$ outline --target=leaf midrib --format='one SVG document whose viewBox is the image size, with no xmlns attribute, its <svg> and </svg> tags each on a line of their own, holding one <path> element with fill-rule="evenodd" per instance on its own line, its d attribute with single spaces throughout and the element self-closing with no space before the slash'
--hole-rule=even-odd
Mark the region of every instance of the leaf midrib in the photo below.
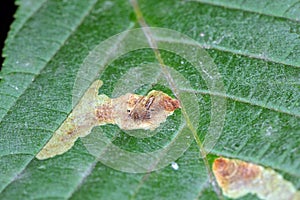
<svg viewBox="0 0 300 200">
<path fill-rule="evenodd" d="M 145 18 L 144 19 L 143 14 L 139 7 L 138 2 L 138 0 L 130 0 L 131 4 L 137 20 L 139 24 L 143 29 L 144 34 L 148 41 L 149 45 L 152 49 L 154 53 L 157 60 L 160 64 L 161 69 L 173 92 L 176 97 L 180 100 L 179 94 L 179 90 L 176 86 L 172 77 L 166 69 L 163 58 L 161 56 L 160 51 L 157 47 L 157 42 L 155 38 L 154 38 L 148 25 Z M 199 149 L 199 159 L 201 155 L 204 163 L 205 168 L 207 172 L 207 178 L 209 179 L 212 186 L 219 199 L 222 199 L 220 189 L 215 182 L 215 180 L 213 177 L 211 169 L 208 161 L 206 155 L 206 154 L 210 152 L 206 152 L 200 139 L 197 133 L 197 130 L 191 122 L 190 117 L 186 111 L 184 106 L 182 106 L 181 111 L 182 112 L 185 119 L 188 127 L 192 133 Z M 142 184 L 144 184 L 147 179 L 148 175 L 146 174 L 143 178 L 141 183 L 138 186 L 137 190 L 135 194 L 137 193 Z M 145 176 L 145 180 L 144 182 L 144 178 Z M 132 197 L 134 198 L 133 194 Z"/>
</svg>

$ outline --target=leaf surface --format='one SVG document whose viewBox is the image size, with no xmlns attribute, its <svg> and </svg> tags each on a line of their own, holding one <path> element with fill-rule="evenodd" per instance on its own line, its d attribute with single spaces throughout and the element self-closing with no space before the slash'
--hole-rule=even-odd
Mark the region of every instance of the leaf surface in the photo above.
<svg viewBox="0 0 300 200">
<path fill-rule="evenodd" d="M 72 110 L 72 90 L 79 68 L 91 51 L 102 41 L 118 33 L 140 26 L 131 2 L 123 1 L 72 0 L 68 1 L 30 1 L 20 0 L 15 22 L 7 39 L 3 54 L 6 58 L 1 72 L 0 89 L 0 199 L 166 199 L 219 199 L 218 195 L 210 184 L 204 160 L 199 157 L 199 149 L 195 142 L 176 162 L 179 167 L 176 171 L 171 165 L 160 170 L 146 174 L 131 174 L 114 170 L 97 161 L 87 150 L 82 141 L 78 140 L 72 149 L 65 154 L 43 161 L 38 160 L 34 157 L 46 143 Z M 190 81 L 192 91 L 198 99 L 200 117 L 198 134 L 202 141 L 210 121 L 211 96 L 226 98 L 227 104 L 226 118 L 222 135 L 215 147 L 206 158 L 210 164 L 216 156 L 230 157 L 252 162 L 275 169 L 300 190 L 300 122 L 300 96 L 300 45 L 299 2 L 290 0 L 288 6 L 280 1 L 239 1 L 221 0 L 177 1 L 139 0 L 138 4 L 145 21 L 149 26 L 172 29 L 185 34 L 197 41 L 204 47 L 213 59 L 223 79 L 226 93 L 214 93 L 208 90 L 201 75 L 179 56 L 162 50 L 161 55 L 165 64 L 172 67 Z M 100 78 L 105 83 L 99 92 L 111 95 L 118 80 L 132 67 L 158 61 L 151 49 L 145 49 L 128 53 L 116 60 L 108 66 Z M 164 137 L 144 140 L 131 137 L 121 131 L 115 143 L 125 149 L 133 151 L 152 151 L 164 145 L 160 140 L 170 142 L 173 133 L 166 132 Z M 170 119 L 177 127 L 181 112 L 176 112 Z M 118 128 L 114 126 L 106 126 L 102 128 L 109 134 Z M 247 195 L 241 199 L 252 199 L 258 197 Z"/>
</svg>

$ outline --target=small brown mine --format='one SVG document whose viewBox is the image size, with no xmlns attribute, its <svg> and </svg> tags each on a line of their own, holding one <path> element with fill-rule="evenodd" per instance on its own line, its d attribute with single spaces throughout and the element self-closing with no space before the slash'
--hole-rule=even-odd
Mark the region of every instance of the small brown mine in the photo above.
<svg viewBox="0 0 300 200">
<path fill-rule="evenodd" d="M 122 129 L 126 130 L 141 129 L 148 129 L 153 130 L 157 128 L 161 123 L 165 121 L 167 117 L 173 113 L 177 108 L 180 108 L 180 104 L 177 99 L 173 99 L 166 94 L 160 91 L 154 91 L 149 92 L 147 96 L 143 96 L 134 94 L 126 94 L 118 98 L 112 99 L 112 118 L 114 119 L 114 123 L 118 125 Z M 166 97 L 170 103 L 174 101 L 177 107 L 173 106 L 172 109 L 166 109 L 165 105 Z"/>
<path fill-rule="evenodd" d="M 238 198 L 243 196 L 249 193 L 256 194 L 259 198 L 269 200 L 280 200 L 284 199 L 289 200 L 300 200 L 300 193 L 294 187 L 291 183 L 283 179 L 283 178 L 280 174 L 269 168 L 265 168 L 261 166 L 254 164 L 235 159 L 229 159 L 220 157 L 216 159 L 213 164 L 213 172 L 215 176 L 218 183 L 222 190 L 224 195 L 233 198 Z"/>
<path fill-rule="evenodd" d="M 124 130 L 131 130 L 138 129 L 153 130 L 160 126 L 161 123 L 165 122 L 169 115 L 173 114 L 174 110 L 180 108 L 180 104 L 178 100 L 172 98 L 163 92 L 154 90 L 149 92 L 147 96 L 143 96 L 135 94 L 128 93 L 117 98 L 112 99 L 105 95 L 104 94 L 98 95 L 98 90 L 103 85 L 102 81 L 96 80 L 85 93 L 68 117 L 56 131 L 52 137 L 39 153 L 35 156 L 39 159 L 46 159 L 63 153 L 69 150 L 74 144 L 78 137 L 83 137 L 89 134 L 94 126 L 109 124 L 115 124 Z"/>
</svg>

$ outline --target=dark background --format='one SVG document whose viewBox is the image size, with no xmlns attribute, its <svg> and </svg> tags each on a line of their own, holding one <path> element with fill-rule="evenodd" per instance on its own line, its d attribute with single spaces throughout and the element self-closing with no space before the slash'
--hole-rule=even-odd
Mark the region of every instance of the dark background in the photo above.
<svg viewBox="0 0 300 200">
<path fill-rule="evenodd" d="M 0 66 L 0 70 L 1 70 L 3 62 L 2 52 L 4 45 L 5 40 L 7 36 L 9 29 L 11 23 L 13 22 L 14 18 L 13 16 L 17 8 L 18 7 L 14 4 L 14 0 L 0 0 L 0 43 L 1 53 Z"/>
</svg>

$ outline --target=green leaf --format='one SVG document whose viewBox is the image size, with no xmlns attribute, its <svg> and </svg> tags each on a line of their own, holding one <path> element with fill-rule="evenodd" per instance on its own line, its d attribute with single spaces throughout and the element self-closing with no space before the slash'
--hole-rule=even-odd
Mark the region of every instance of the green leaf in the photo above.
<svg viewBox="0 0 300 200">
<path fill-rule="evenodd" d="M 300 5 L 296 0 L 282 1 L 253 1 L 209 0 L 187 1 L 175 1 L 142 0 L 138 1 L 142 16 L 135 16 L 134 1 L 129 2 L 125 1 L 72 0 L 66 1 L 52 0 L 46 1 L 18 0 L 19 8 L 17 12 L 3 51 L 5 59 L 0 76 L 0 103 L 0 199 L 202 199 L 220 199 L 209 179 L 209 173 L 205 163 L 211 163 L 216 156 L 222 156 L 236 158 L 272 168 L 279 172 L 299 190 L 300 186 L 300 63 L 300 25 L 299 21 Z M 189 148 L 176 162 L 179 168 L 175 170 L 171 165 L 157 171 L 144 174 L 123 173 L 106 166 L 95 159 L 86 148 L 82 139 L 77 141 L 71 150 L 62 155 L 46 160 L 38 160 L 34 157 L 46 143 L 72 110 L 72 90 L 79 70 L 83 62 L 99 43 L 120 32 L 140 27 L 141 17 L 148 26 L 172 29 L 187 35 L 200 43 L 213 59 L 222 77 L 226 93 L 216 93 L 209 90 L 204 79 L 191 65 L 178 55 L 165 51 L 160 51 L 161 57 L 165 64 L 172 67 L 191 83 L 191 91 L 197 96 L 200 113 L 200 119 L 197 134 L 202 142 L 208 130 L 211 119 L 211 98 L 216 97 L 225 99 L 227 103 L 226 119 L 221 136 L 215 146 L 206 159 L 199 158 L 199 147 L 195 141 Z M 127 54 L 113 61 L 105 70 L 100 78 L 105 83 L 99 92 L 111 96 L 118 81 L 128 70 L 141 64 L 157 63 L 157 58 L 151 49 L 141 49 Z M 114 143 L 129 151 L 146 152 L 160 148 L 172 139 L 174 130 L 170 128 L 165 137 L 142 139 L 129 136 L 114 126 L 107 125 L 102 127 L 109 134 L 118 129 L 121 134 Z M 181 115 L 180 110 L 167 120 L 177 126 Z M 170 93 L 170 89 L 158 84 L 151 86 Z M 250 194 L 240 199 L 258 199 Z M 146 87 L 137 92 L 148 92 Z"/>
</svg>

